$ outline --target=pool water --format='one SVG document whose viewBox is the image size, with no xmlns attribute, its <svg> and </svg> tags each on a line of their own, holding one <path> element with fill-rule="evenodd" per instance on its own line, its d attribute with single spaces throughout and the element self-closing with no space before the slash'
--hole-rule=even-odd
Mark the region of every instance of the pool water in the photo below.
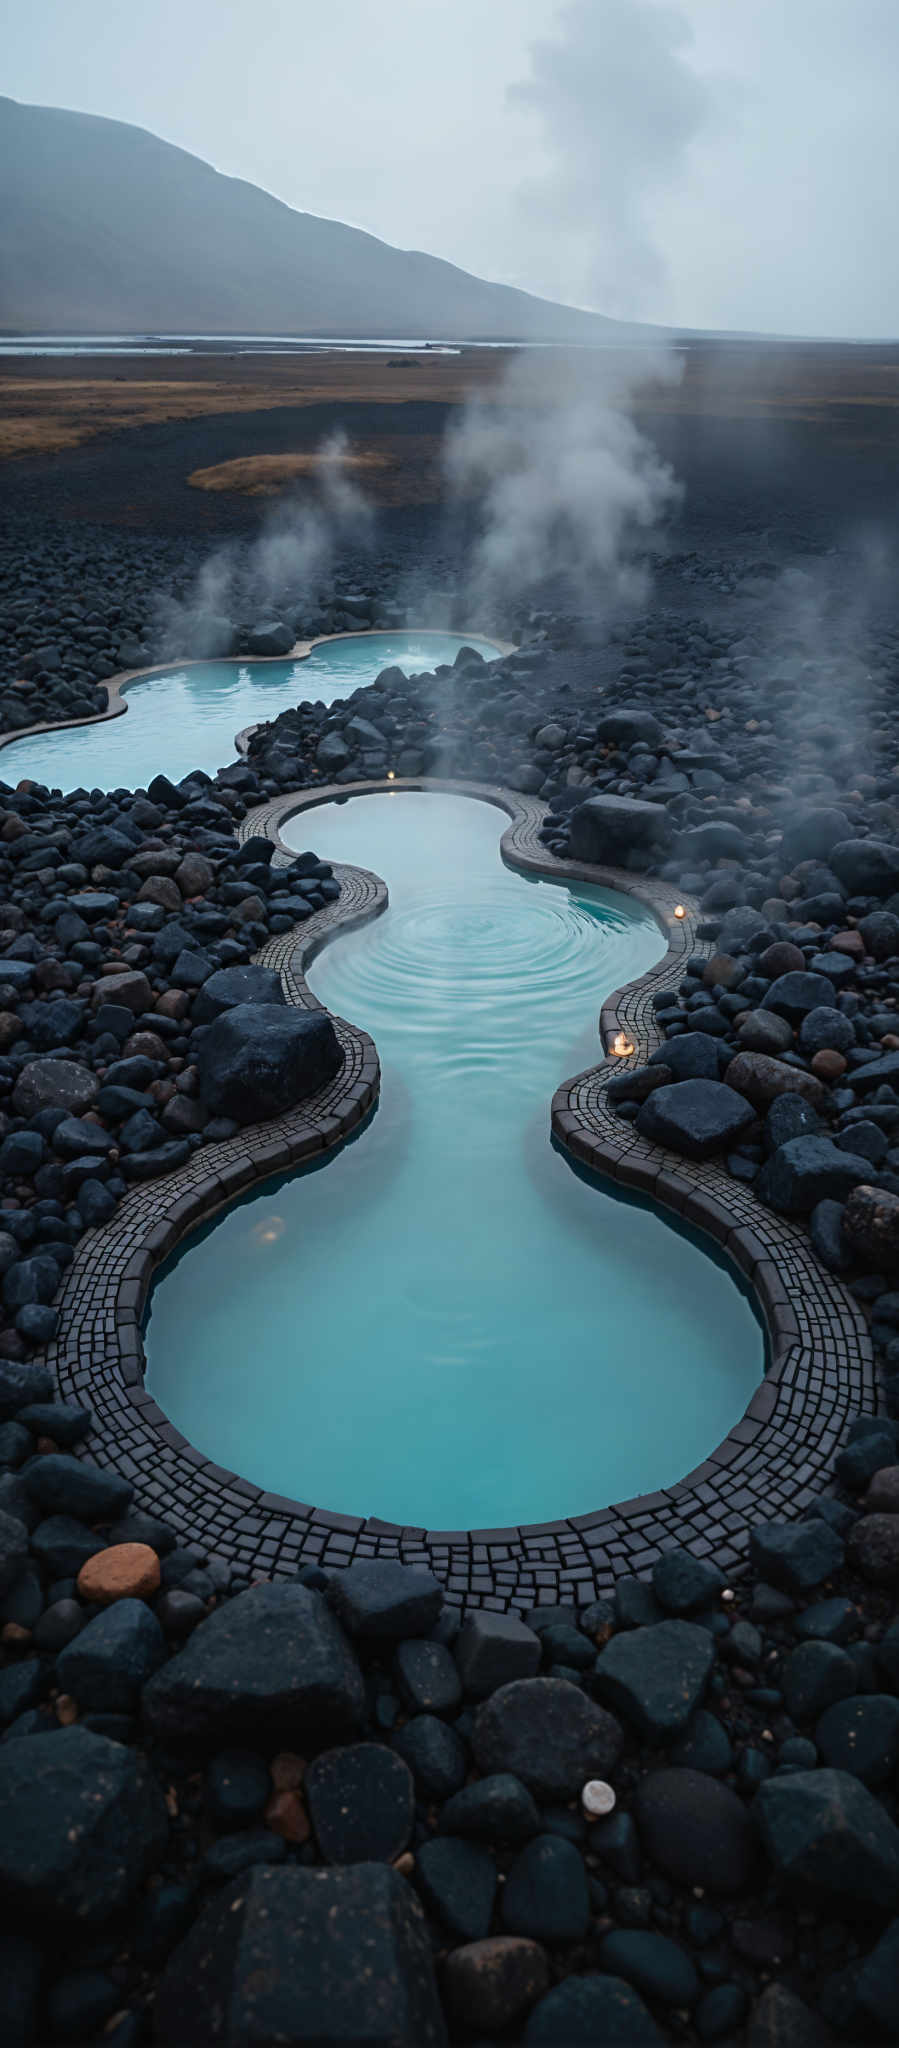
<svg viewBox="0 0 899 2048">
<path fill-rule="evenodd" d="M 235 738 L 246 726 L 267 720 L 303 700 L 333 702 L 372 682 L 383 669 L 394 664 L 411 674 L 453 662 L 461 646 L 472 646 L 489 661 L 500 652 L 490 640 L 436 632 L 385 632 L 344 636 L 319 645 L 306 658 L 249 662 L 226 660 L 161 669 L 125 688 L 126 712 L 106 722 L 36 735 L 0 748 L 0 779 L 14 785 L 28 777 L 68 793 L 79 787 L 102 790 L 143 788 L 160 771 L 176 782 L 198 767 L 210 775 L 235 758 Z"/>
<path fill-rule="evenodd" d="M 498 850 L 504 819 L 495 808 L 458 796 L 395 792 L 320 807 L 295 818 L 282 833 L 292 846 L 372 868 L 388 882 L 390 905 L 383 917 L 332 942 L 308 974 L 319 1000 L 372 1032 L 383 1064 L 382 1102 L 371 1122 L 330 1162 L 244 1200 L 193 1240 L 169 1266 L 153 1294 L 147 1334 L 148 1384 L 164 1411 L 205 1454 L 263 1486 L 321 1507 L 436 1528 L 502 1526 L 577 1514 L 675 1481 L 710 1452 L 744 1412 L 763 1370 L 763 1335 L 749 1303 L 724 1267 L 638 1202 L 614 1197 L 578 1173 L 550 1141 L 549 1104 L 557 1084 L 597 1061 L 599 1006 L 612 989 L 646 971 L 665 950 L 658 928 L 638 907 L 615 894 L 527 879 L 505 868 Z"/>
</svg>

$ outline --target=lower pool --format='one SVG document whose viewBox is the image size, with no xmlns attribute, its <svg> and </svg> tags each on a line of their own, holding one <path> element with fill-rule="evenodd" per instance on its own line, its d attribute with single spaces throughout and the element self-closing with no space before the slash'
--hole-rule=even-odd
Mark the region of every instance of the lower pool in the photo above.
<svg viewBox="0 0 899 2048">
<path fill-rule="evenodd" d="M 383 669 L 394 664 L 411 674 L 453 662 L 461 646 L 472 646 L 488 660 L 497 658 L 499 648 L 483 638 L 427 632 L 381 632 L 343 636 L 318 644 L 306 658 L 250 662 L 226 660 L 163 668 L 126 686 L 127 712 L 108 721 L 38 734 L 0 748 L 0 779 L 14 786 L 27 777 L 67 792 L 77 789 L 143 788 L 160 771 L 176 782 L 197 767 L 211 774 L 235 758 L 235 736 L 247 726 L 273 718 L 286 708 L 304 700 L 333 702 L 372 682 Z"/>
<path fill-rule="evenodd" d="M 322 1507 L 431 1527 L 502 1526 L 572 1515 L 676 1481 L 711 1450 L 743 1414 L 765 1365 L 761 1325 L 728 1270 L 645 1206 L 609 1194 L 577 1173 L 549 1139 L 549 1101 L 558 1082 L 596 1061 L 599 1005 L 615 987 L 649 969 L 665 948 L 657 926 L 632 902 L 608 892 L 527 879 L 504 867 L 498 849 L 504 821 L 497 809 L 459 796 L 397 792 L 328 805 L 296 817 L 282 833 L 292 846 L 372 868 L 387 880 L 391 905 L 381 918 L 337 940 L 315 960 L 308 976 L 320 1000 L 373 1033 L 383 1066 L 382 1097 L 374 1119 L 332 1160 L 239 1203 L 182 1249 L 155 1287 L 146 1338 L 149 1388 L 176 1425 L 211 1458 L 265 1487 Z"/>
</svg>

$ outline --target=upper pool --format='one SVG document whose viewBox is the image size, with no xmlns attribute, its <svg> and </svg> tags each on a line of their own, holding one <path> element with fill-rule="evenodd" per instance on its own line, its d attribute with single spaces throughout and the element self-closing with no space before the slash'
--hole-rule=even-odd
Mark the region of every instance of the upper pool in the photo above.
<svg viewBox="0 0 899 2048">
<path fill-rule="evenodd" d="M 235 758 L 235 737 L 245 726 L 265 721 L 303 700 L 333 702 L 374 681 L 383 669 L 394 664 L 411 674 L 454 661 L 461 646 L 472 646 L 488 660 L 497 658 L 499 647 L 483 638 L 425 631 L 348 635 L 321 643 L 304 659 L 204 662 L 160 669 L 126 686 L 127 711 L 109 721 L 39 734 L 0 748 L 0 779 L 14 786 L 27 777 L 64 791 L 145 787 L 159 771 L 175 782 L 197 767 L 211 774 Z"/>
<path fill-rule="evenodd" d="M 203 1453 L 267 1488 L 322 1507 L 435 1528 L 502 1526 L 569 1516 L 674 1482 L 704 1458 L 743 1414 L 763 1370 L 763 1335 L 749 1303 L 724 1266 L 644 1205 L 615 1196 L 580 1175 L 550 1141 L 549 1102 L 558 1083 L 597 1061 L 599 1006 L 612 989 L 648 970 L 665 948 L 657 927 L 629 898 L 524 877 L 504 867 L 498 847 L 505 820 L 495 808 L 461 797 L 396 792 L 322 806 L 297 816 L 283 831 L 291 846 L 372 868 L 387 880 L 391 903 L 381 918 L 334 941 L 309 969 L 319 999 L 372 1032 L 382 1061 L 382 1097 L 375 1118 L 332 1160 L 245 1200 L 188 1243 L 154 1289 L 147 1333 L 148 1384 L 164 1411 Z"/>
</svg>

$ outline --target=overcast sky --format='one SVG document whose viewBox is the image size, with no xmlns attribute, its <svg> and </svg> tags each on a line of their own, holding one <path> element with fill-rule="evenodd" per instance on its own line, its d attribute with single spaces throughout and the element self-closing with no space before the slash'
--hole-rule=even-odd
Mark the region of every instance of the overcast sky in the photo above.
<svg viewBox="0 0 899 2048">
<path fill-rule="evenodd" d="M 683 325 L 838 335 L 899 335 L 899 0 L 528 0 L 276 0 L 156 0 L 149 8 L 108 0 L 43 0 L 40 8 L 8 10 L 4 31 L 4 92 L 22 100 L 69 107 L 137 123 L 306 210 L 346 220 L 400 246 L 426 249 L 487 277 L 607 313 Z"/>
</svg>

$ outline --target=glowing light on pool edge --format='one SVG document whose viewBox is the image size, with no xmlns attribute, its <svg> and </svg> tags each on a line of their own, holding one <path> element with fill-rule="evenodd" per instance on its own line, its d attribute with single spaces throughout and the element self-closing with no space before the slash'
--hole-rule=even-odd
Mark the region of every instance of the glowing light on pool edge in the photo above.
<svg viewBox="0 0 899 2048">
<path fill-rule="evenodd" d="M 635 1048 L 634 1043 L 630 1041 L 624 1031 L 619 1031 L 614 1036 L 610 1049 L 611 1054 L 616 1057 L 626 1057 L 634 1054 Z"/>
<path fill-rule="evenodd" d="M 686 914 L 685 906 L 679 904 L 675 906 L 674 915 L 677 919 L 682 920 L 685 918 Z"/>
<path fill-rule="evenodd" d="M 250 1234 L 254 1241 L 260 1245 L 268 1245 L 277 1241 L 283 1234 L 286 1227 L 285 1220 L 278 1216 L 270 1216 L 254 1226 Z"/>
</svg>

